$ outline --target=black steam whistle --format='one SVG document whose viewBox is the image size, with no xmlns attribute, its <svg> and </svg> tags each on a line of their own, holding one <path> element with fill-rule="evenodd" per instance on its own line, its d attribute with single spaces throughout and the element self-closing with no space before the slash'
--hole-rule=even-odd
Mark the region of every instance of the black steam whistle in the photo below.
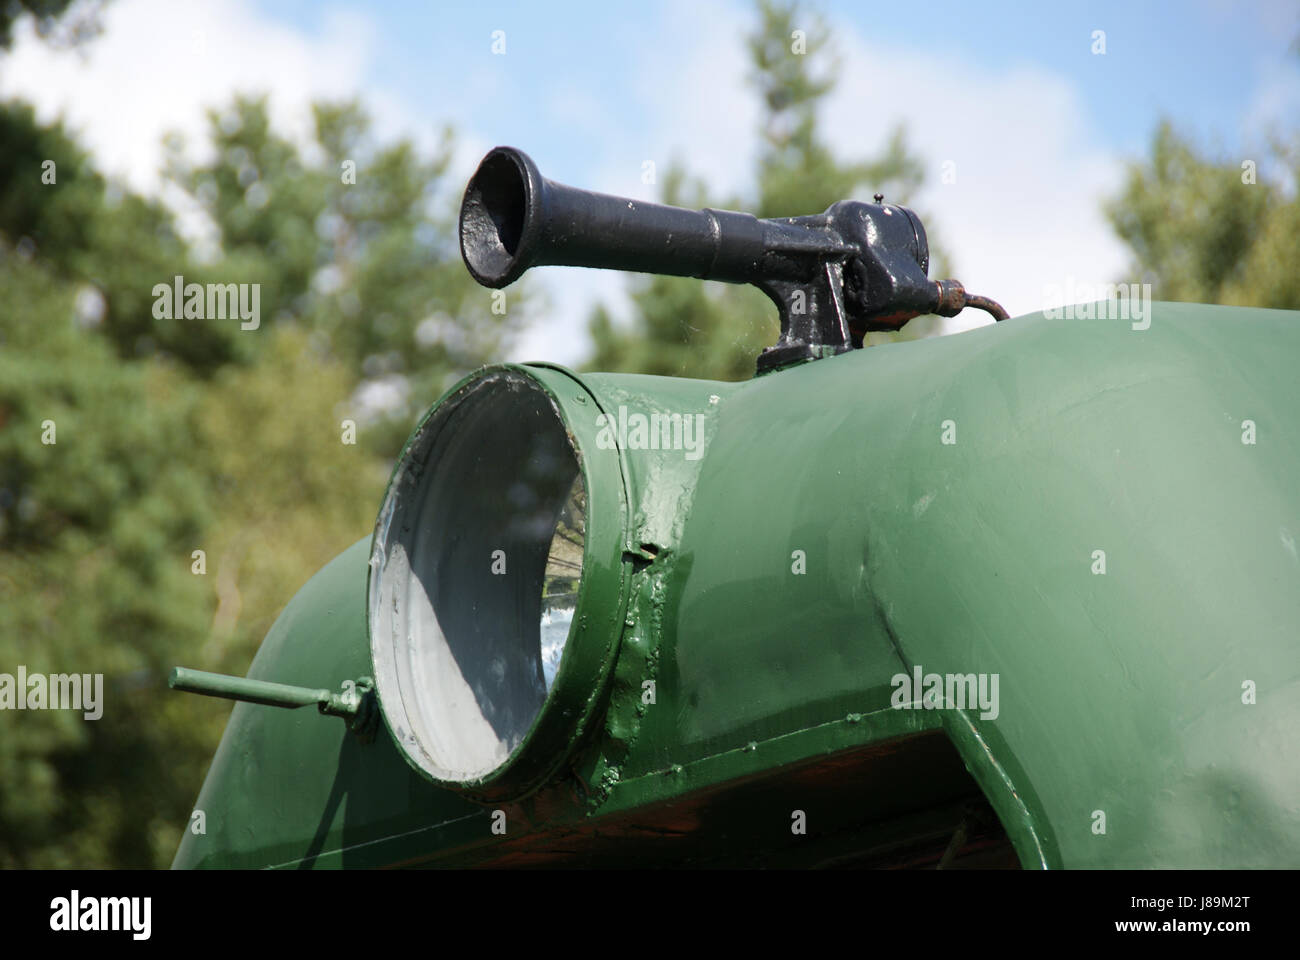
<svg viewBox="0 0 1300 960">
<path fill-rule="evenodd" d="M 705 208 L 698 211 L 631 200 L 560 185 L 543 178 L 533 160 L 517 149 L 499 146 L 488 153 L 467 185 L 460 214 L 460 242 L 463 259 L 476 282 L 495 289 L 509 284 L 534 265 L 583 266 L 753 284 L 774 300 L 780 313 L 781 333 L 776 344 L 763 350 L 756 363 L 759 373 L 860 348 L 866 332 L 897 330 L 910 319 L 927 312 L 952 317 L 968 305 L 988 310 L 1000 321 L 1008 314 L 990 299 L 968 295 L 957 280 L 928 280 L 929 251 L 925 230 L 915 212 L 899 205 L 844 200 L 815 215 L 761 220 L 749 214 Z"/>
</svg>

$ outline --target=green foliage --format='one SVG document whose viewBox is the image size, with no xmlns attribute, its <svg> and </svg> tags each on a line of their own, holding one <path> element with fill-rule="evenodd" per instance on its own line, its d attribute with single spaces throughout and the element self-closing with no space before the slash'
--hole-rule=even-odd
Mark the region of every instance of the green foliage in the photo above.
<svg viewBox="0 0 1300 960">
<path fill-rule="evenodd" d="M 830 30 L 821 18 L 802 14 L 797 5 L 783 6 L 764 0 L 758 5 L 762 21 L 748 42 L 754 69 L 751 80 L 763 103 L 762 135 L 764 147 L 759 163 L 757 216 L 764 218 L 794 216 L 823 211 L 834 202 L 851 197 L 861 186 L 888 187 L 891 199 L 913 195 L 924 179 L 919 161 L 908 152 L 903 129 L 895 129 L 881 156 L 868 160 L 838 162 L 818 135 L 817 109 L 838 82 L 840 60 L 830 44 Z M 793 51 L 792 34 L 804 27 L 806 53 Z"/>
<path fill-rule="evenodd" d="M 70 285 L 91 287 L 103 298 L 104 314 L 101 332 L 124 359 L 159 352 L 178 358 L 198 370 L 208 370 L 237 356 L 236 328 L 157 320 L 152 315 L 154 285 L 190 271 L 187 251 L 162 205 L 109 185 L 92 167 L 89 156 L 58 127 L 37 126 L 31 106 L 13 101 L 0 107 L 0 141 L 7 145 L 0 158 L 0 232 L 13 253 L 35 258 L 57 278 Z"/>
<path fill-rule="evenodd" d="M 663 203 L 696 208 L 706 206 L 748 210 L 760 217 L 798 216 L 822 211 L 838 200 L 849 198 L 863 190 L 885 192 L 893 202 L 906 203 L 924 181 L 921 166 L 907 148 L 904 132 L 897 128 L 879 156 L 845 162 L 836 159 L 819 135 L 817 110 L 836 83 L 838 63 L 829 41 L 830 32 L 820 18 L 801 13 L 798 7 L 762 0 L 759 6 L 760 21 L 749 39 L 753 87 L 763 102 L 762 139 L 755 200 L 710 198 L 706 187 L 675 164 L 664 178 Z M 687 278 L 651 277 L 632 280 L 634 315 L 630 328 L 618 327 L 603 306 L 594 311 L 589 326 L 595 349 L 585 369 L 647 373 L 733 381 L 752 377 L 757 353 L 776 342 L 780 330 L 775 306 L 753 287 L 706 283 Z M 918 318 L 897 334 L 868 334 L 868 343 L 907 338 L 930 328 L 930 318 Z M 791 36 L 796 27 L 805 30 L 803 54 L 793 50 Z M 943 258 L 931 237 L 932 259 L 938 264 Z"/>
<path fill-rule="evenodd" d="M 103 3 L 81 2 L 70 12 L 74 0 L 0 0 L 0 50 L 8 48 L 12 42 L 12 28 L 15 21 L 24 14 L 34 16 L 37 36 L 57 46 L 70 46 L 83 42 L 99 33 L 98 12 Z"/>
<path fill-rule="evenodd" d="M 1164 121 L 1154 135 L 1150 158 L 1130 164 L 1123 190 L 1107 204 L 1106 211 L 1117 233 L 1132 250 L 1132 272 L 1153 286 L 1153 295 L 1159 299 L 1300 309 L 1300 193 L 1300 154 L 1277 146 L 1258 165 L 1253 178 L 1238 160 L 1220 161 L 1205 157 Z M 1265 174 L 1284 169 L 1292 184 L 1287 192 Z"/>
<path fill-rule="evenodd" d="M 255 366 L 225 368 L 209 389 L 199 431 L 201 448 L 220 454 L 206 459 L 215 491 L 212 508 L 222 522 L 209 526 L 204 544 L 209 560 L 208 574 L 217 605 L 202 654 L 212 666 L 202 668 L 243 674 L 251 657 L 279 611 L 311 574 L 372 528 L 388 477 L 387 459 L 373 455 L 363 443 L 345 444 L 342 421 L 348 418 L 353 376 L 345 365 L 323 354 L 303 331 L 287 328 L 275 331 Z"/>
<path fill-rule="evenodd" d="M 240 98 L 226 111 L 209 113 L 214 158 L 198 166 L 187 163 L 179 137 L 172 140 L 167 177 L 206 212 L 220 237 L 223 258 L 194 277 L 200 282 L 259 282 L 264 329 L 290 324 L 309 331 L 312 343 L 363 378 L 402 378 L 410 387 L 408 399 L 367 433 L 373 450 L 395 456 L 416 415 L 450 383 L 498 352 L 524 312 L 526 289 L 512 292 L 511 309 L 504 315 L 492 314 L 490 293 L 474 284 L 460 263 L 453 208 L 460 195 L 442 190 L 452 146 L 451 133 L 445 130 L 434 158 L 422 161 L 409 141 L 379 147 L 370 140 L 368 119 L 356 103 L 315 105 L 314 141 L 305 152 L 272 132 L 265 99 Z"/>
<path fill-rule="evenodd" d="M 176 654 L 201 643 L 209 613 L 203 583 L 188 573 L 189 555 L 210 515 L 203 464 L 189 456 L 197 423 L 196 394 L 178 373 L 163 366 L 120 363 L 107 342 L 76 324 L 72 291 L 44 268 L 9 257 L 0 264 L 0 339 L 0 669 L 13 675 L 21 664 L 34 673 L 103 673 L 104 716 L 92 722 L 67 711 L 6 712 L 0 754 L 0 867 L 156 864 L 164 852 L 154 844 L 160 823 L 183 821 L 205 742 L 188 724 L 160 725 L 158 686 Z"/>
<path fill-rule="evenodd" d="M 104 674 L 102 718 L 53 709 L 0 714 L 0 867 L 165 866 L 170 862 L 231 706 L 167 690 L 166 675 L 175 664 L 242 675 L 275 616 L 309 576 L 371 528 L 391 463 L 415 417 L 451 381 L 491 358 L 521 312 L 514 296 L 510 316 L 499 317 L 460 265 L 454 230 L 454 197 L 439 197 L 451 139 L 427 162 L 409 143 L 371 144 L 366 116 L 353 105 L 317 105 L 315 142 L 302 148 L 274 135 L 263 100 L 241 100 L 211 117 L 215 150 L 211 162 L 191 168 L 173 148 L 167 174 L 211 220 L 216 243 L 192 255 L 166 208 L 104 180 L 59 125 L 41 127 L 25 104 L 0 105 L 0 110 L 0 436 L 0 672 Z M 180 275 L 188 282 L 261 283 L 262 324 L 242 331 L 238 319 L 159 318 L 152 290 Z M 378 379 L 405 387 L 405 398 L 385 414 L 363 408 L 358 390 Z M 356 444 L 343 427 L 356 420 Z"/>
</svg>

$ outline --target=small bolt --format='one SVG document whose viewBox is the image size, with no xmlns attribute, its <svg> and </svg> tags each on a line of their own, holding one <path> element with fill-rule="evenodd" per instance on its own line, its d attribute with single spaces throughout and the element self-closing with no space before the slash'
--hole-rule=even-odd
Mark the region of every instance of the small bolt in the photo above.
<svg viewBox="0 0 1300 960">
<path fill-rule="evenodd" d="M 884 199 L 884 195 L 881 193 L 874 193 L 874 201 L 878 204 L 882 203 Z"/>
</svg>

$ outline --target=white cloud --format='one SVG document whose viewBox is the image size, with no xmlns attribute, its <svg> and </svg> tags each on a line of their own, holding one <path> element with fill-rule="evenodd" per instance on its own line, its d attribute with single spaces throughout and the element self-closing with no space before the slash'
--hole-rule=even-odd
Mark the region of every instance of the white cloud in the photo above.
<svg viewBox="0 0 1300 960">
<path fill-rule="evenodd" d="M 832 21 L 845 72 L 823 115 L 822 131 L 841 157 L 875 154 L 895 122 L 906 122 L 911 145 L 926 163 L 929 185 L 915 202 L 969 289 L 999 300 L 1014 314 L 1041 309 L 1047 285 L 1119 279 L 1125 265 L 1124 250 L 1101 215 L 1098 202 L 1117 183 L 1120 163 L 1101 143 L 1076 90 L 1061 76 L 1041 67 L 984 68 L 927 50 L 905 50 L 869 40 L 840 19 Z M 362 14 L 327 11 L 317 37 L 265 17 L 247 0 L 215 0 L 201 5 L 152 0 L 116 0 L 104 9 L 105 32 L 79 54 L 50 50 L 24 25 L 10 54 L 0 60 L 0 88 L 35 103 L 42 121 L 63 114 L 106 171 L 123 176 L 135 189 L 158 191 L 162 133 L 175 128 L 195 146 L 206 139 L 206 120 L 199 106 L 224 106 L 235 91 L 269 91 L 273 121 L 280 132 L 301 141 L 306 135 L 311 100 L 363 95 L 380 137 L 411 136 L 428 148 L 438 118 L 367 82 L 376 55 L 376 29 Z M 589 182 L 574 185 L 644 199 L 658 199 L 659 186 L 642 182 L 643 162 L 653 160 L 660 176 L 677 157 L 717 195 L 752 192 L 760 105 L 746 80 L 750 70 L 745 38 L 753 23 L 753 8 L 728 0 L 676 0 L 625 61 L 635 76 L 635 102 L 611 108 L 597 91 L 578 89 L 556 76 L 542 103 L 556 122 L 599 131 L 606 144 Z M 589 351 L 585 326 L 592 305 L 603 300 L 619 315 L 629 315 L 625 274 L 558 268 L 535 275 L 553 305 L 509 352 L 513 357 L 575 363 Z M 492 143 L 471 122 L 460 126 L 450 182 L 463 183 Z M 942 163 L 956 163 L 957 183 L 940 184 Z M 978 313 L 957 323 L 962 327 L 985 322 Z M 1272 94 L 1260 112 L 1276 111 Z"/>
<path fill-rule="evenodd" d="M 1098 283 L 1116 280 L 1127 265 L 1124 249 L 1101 212 L 1102 200 L 1118 186 L 1122 166 L 1118 158 L 1101 146 L 1079 95 L 1064 78 L 1038 67 L 1019 67 L 996 71 L 922 52 L 870 44 L 854 31 L 839 30 L 836 35 L 846 63 L 842 82 L 827 104 L 827 134 L 845 156 L 874 152 L 885 142 L 892 124 L 904 121 L 912 149 L 923 158 L 927 184 L 913 203 L 924 213 L 926 225 L 951 258 L 956 276 L 972 291 L 999 300 L 1013 316 L 1043 309 L 1045 285 L 1063 285 L 1067 276 Z M 983 315 L 969 311 L 948 329 L 962 329 L 990 321 Z M 942 176 L 948 161 L 956 182 L 944 183 Z M 855 122 L 834 124 L 836 118 L 853 117 Z"/>
<path fill-rule="evenodd" d="M 678 157 L 691 175 L 701 177 L 715 195 L 738 194 L 752 188 L 758 143 L 759 103 L 745 80 L 751 70 L 745 37 L 753 21 L 753 8 L 732 3 L 673 0 L 660 22 L 660 34 L 645 39 L 632 60 L 643 114 L 628 132 L 639 131 L 640 158 L 616 172 L 608 172 L 608 181 L 640 199 L 658 199 L 658 189 L 640 187 L 641 160 L 653 160 L 661 173 Z"/>
<path fill-rule="evenodd" d="M 324 12 L 319 39 L 261 16 L 247 0 L 211 0 L 200 5 L 166 0 L 116 0 L 102 8 L 103 33 L 74 51 L 55 49 L 37 39 L 30 18 L 20 21 L 10 53 L 0 59 L 0 88 L 33 104 L 41 123 L 64 117 L 65 125 L 91 153 L 98 168 L 141 192 L 158 195 L 177 213 L 180 230 L 206 256 L 214 251 L 214 230 L 196 203 L 162 181 L 163 135 L 174 131 L 183 135 L 190 158 L 199 160 L 209 156 L 207 108 L 225 109 L 236 93 L 269 94 L 269 115 L 276 132 L 303 146 L 310 140 L 310 102 L 319 99 L 343 99 L 357 94 L 372 56 L 376 33 L 366 17 L 333 9 Z M 365 98 L 379 134 L 419 133 L 397 100 L 377 91 Z"/>
<path fill-rule="evenodd" d="M 374 48 L 374 30 L 363 16 L 337 11 L 326 12 L 319 40 L 259 15 L 247 0 L 211 0 L 200 5 L 166 0 L 116 0 L 103 8 L 104 33 L 76 52 L 54 50 L 36 39 L 29 19 L 18 29 L 12 51 L 0 61 L 0 87 L 34 104 L 43 123 L 62 115 L 105 172 L 125 178 L 134 189 L 152 192 L 158 190 L 162 134 L 176 129 L 197 147 L 206 141 L 207 119 L 201 107 L 225 107 L 235 92 L 271 92 L 271 118 L 277 129 L 299 141 L 307 135 L 312 99 L 349 97 L 358 90 Z"/>
</svg>

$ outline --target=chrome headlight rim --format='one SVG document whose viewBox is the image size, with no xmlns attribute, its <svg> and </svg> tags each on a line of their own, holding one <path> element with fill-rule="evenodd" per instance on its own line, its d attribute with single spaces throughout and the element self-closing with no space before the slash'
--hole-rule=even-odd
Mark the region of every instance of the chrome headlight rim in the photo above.
<svg viewBox="0 0 1300 960">
<path fill-rule="evenodd" d="M 425 413 L 405 444 L 392 473 L 372 536 L 367 591 L 367 634 L 381 715 L 399 753 L 423 778 L 481 803 L 521 799 L 551 780 L 601 720 L 609 682 L 620 641 L 630 585 L 624 555 L 628 541 L 628 497 L 621 451 L 597 444 L 598 418 L 604 411 L 594 393 L 573 372 L 553 364 L 501 364 L 483 367 L 461 380 Z M 587 493 L 585 536 L 577 600 L 568 637 L 555 679 L 527 733 L 499 766 L 483 776 L 460 780 L 440 776 L 435 762 L 403 719 L 407 711 L 397 686 L 395 637 L 377 637 L 375 608 L 391 545 L 390 526 L 403 486 L 437 444 L 438 433 L 487 381 L 501 377 L 522 378 L 545 395 L 566 433 Z"/>
</svg>

